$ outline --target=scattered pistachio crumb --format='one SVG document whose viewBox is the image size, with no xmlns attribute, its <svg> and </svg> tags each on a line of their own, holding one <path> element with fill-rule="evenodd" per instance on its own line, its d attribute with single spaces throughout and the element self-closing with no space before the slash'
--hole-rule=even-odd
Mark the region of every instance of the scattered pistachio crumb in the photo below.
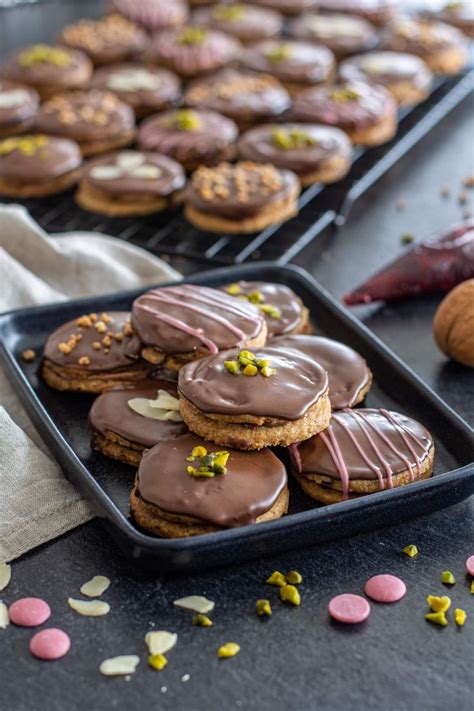
<svg viewBox="0 0 474 711">
<path fill-rule="evenodd" d="M 434 624 L 441 626 L 447 626 L 448 622 L 446 616 L 444 612 L 431 612 L 433 613 L 426 614 L 425 617 L 426 620 Z"/>
<path fill-rule="evenodd" d="M 223 645 L 218 648 L 217 653 L 218 658 L 228 658 L 236 656 L 240 651 L 240 647 L 237 643 L 229 642 Z"/>
<path fill-rule="evenodd" d="M 168 661 L 164 654 L 151 654 L 148 658 L 148 663 L 153 669 L 161 671 L 168 663 Z"/>
<path fill-rule="evenodd" d="M 456 623 L 459 627 L 463 626 L 467 618 L 467 614 L 464 609 L 456 608 L 454 611 L 454 619 Z"/>
<path fill-rule="evenodd" d="M 273 585 L 280 587 L 286 585 L 286 577 L 279 571 L 275 571 L 264 581 L 268 584 Z"/>
<path fill-rule="evenodd" d="M 474 594 L 474 578 L 471 582 L 471 585 L 470 590 L 471 594 Z"/>
<path fill-rule="evenodd" d="M 36 352 L 32 349 L 25 349 L 22 353 L 22 359 L 26 362 L 31 362 L 35 360 L 36 356 Z"/>
<path fill-rule="evenodd" d="M 297 585 L 302 583 L 303 582 L 303 578 L 301 574 L 297 571 L 293 570 L 286 573 L 286 578 L 287 582 L 293 585 Z"/>
<path fill-rule="evenodd" d="M 427 601 L 430 608 L 434 612 L 446 612 L 450 608 L 451 604 L 451 599 L 447 596 L 443 596 L 439 597 L 430 595 L 427 596 Z"/>
<path fill-rule="evenodd" d="M 412 558 L 417 556 L 419 552 L 416 546 L 417 545 L 410 544 L 403 549 L 403 551 L 408 557 Z"/>
<path fill-rule="evenodd" d="M 258 599 L 256 602 L 256 611 L 259 616 L 271 616 L 272 612 L 270 601 L 266 599 Z"/>
<path fill-rule="evenodd" d="M 212 621 L 207 615 L 201 613 L 193 616 L 192 620 L 192 624 L 196 626 L 204 627 L 208 627 L 213 626 L 213 622 Z"/>
<path fill-rule="evenodd" d="M 444 584 L 450 585 L 454 585 L 456 582 L 455 578 L 452 572 L 450 571 L 443 571 L 441 575 L 441 582 Z"/>
<path fill-rule="evenodd" d="M 400 239 L 403 244 L 409 244 L 413 242 L 414 241 L 414 237 L 413 235 L 409 233 L 404 233 L 406 234 L 402 234 Z"/>
<path fill-rule="evenodd" d="M 300 594 L 298 590 L 295 586 L 290 584 L 286 584 L 280 588 L 279 595 L 280 593 L 280 599 L 284 602 L 288 602 L 298 607 L 301 603 L 301 599 Z"/>
</svg>

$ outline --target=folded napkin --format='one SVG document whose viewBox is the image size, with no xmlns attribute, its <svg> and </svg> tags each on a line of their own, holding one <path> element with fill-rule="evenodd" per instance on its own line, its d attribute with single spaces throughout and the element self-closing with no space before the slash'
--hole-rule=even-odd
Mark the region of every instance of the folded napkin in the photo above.
<svg viewBox="0 0 474 711">
<path fill-rule="evenodd" d="M 180 278 L 180 274 L 158 258 L 139 248 L 112 237 L 84 232 L 79 232 L 49 236 L 34 222 L 23 207 L 0 205 L 0 312 L 23 307 L 140 287 Z M 88 505 L 67 480 L 48 452 L 28 418 L 4 372 L 0 369 L 0 562 L 8 561 L 88 520 L 93 515 Z"/>
</svg>

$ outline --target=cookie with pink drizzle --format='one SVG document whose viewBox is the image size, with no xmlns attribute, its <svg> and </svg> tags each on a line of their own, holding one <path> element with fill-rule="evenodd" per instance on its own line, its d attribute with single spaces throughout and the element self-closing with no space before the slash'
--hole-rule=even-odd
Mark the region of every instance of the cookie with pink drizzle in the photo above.
<svg viewBox="0 0 474 711">
<path fill-rule="evenodd" d="M 334 503 L 372 493 L 405 485 L 415 481 L 428 478 L 433 474 L 434 444 L 431 434 L 418 422 L 404 415 L 383 409 L 347 409 L 333 414 L 329 427 L 318 435 L 291 448 L 294 475 L 305 492 L 312 498 L 326 504 Z"/>
<path fill-rule="evenodd" d="M 248 302 L 241 302 L 222 292 L 211 288 L 187 284 L 153 289 L 134 300 L 132 311 L 132 325 L 143 344 L 142 355 L 146 360 L 167 370 L 176 372 L 187 362 L 233 347 L 249 348 L 262 346 L 266 342 L 267 326 L 263 315 L 258 308 Z"/>
<path fill-rule="evenodd" d="M 172 27 L 179 26 L 185 23 L 188 17 L 188 11 L 187 4 L 182 0 L 175 0 L 168 2 L 157 0 L 111 0 L 110 6 L 111 12 L 117 12 L 128 20 L 142 27 L 149 32 L 157 31 L 166 27 Z"/>
</svg>

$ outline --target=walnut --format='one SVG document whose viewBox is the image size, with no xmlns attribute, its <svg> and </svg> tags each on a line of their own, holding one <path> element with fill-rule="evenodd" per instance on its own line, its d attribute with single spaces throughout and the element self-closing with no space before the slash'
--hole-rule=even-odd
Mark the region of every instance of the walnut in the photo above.
<svg viewBox="0 0 474 711">
<path fill-rule="evenodd" d="M 433 324 L 435 340 L 442 351 L 452 359 L 467 366 L 474 368 L 474 278 L 463 282 L 456 287 L 443 299 L 436 312 Z"/>
</svg>

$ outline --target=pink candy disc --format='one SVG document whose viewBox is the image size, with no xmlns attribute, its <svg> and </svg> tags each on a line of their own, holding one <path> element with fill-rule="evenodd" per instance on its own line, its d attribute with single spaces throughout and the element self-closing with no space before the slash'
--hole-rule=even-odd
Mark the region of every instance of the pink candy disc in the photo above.
<svg viewBox="0 0 474 711">
<path fill-rule="evenodd" d="M 51 610 L 48 604 L 41 599 L 32 597 L 28 598 L 23 598 L 16 601 L 9 606 L 9 615 L 10 619 L 15 625 L 27 627 L 34 627 L 42 624 L 51 616 Z"/>
<path fill-rule="evenodd" d="M 331 617 L 336 621 L 348 624 L 355 624 L 360 623 L 367 619 L 370 613 L 370 606 L 366 599 L 360 596 L 352 594 L 342 594 L 335 597 L 329 602 L 328 611 Z"/>
<path fill-rule="evenodd" d="M 62 630 L 55 628 L 49 628 L 37 632 L 31 639 L 29 647 L 32 654 L 42 660 L 56 660 L 66 655 L 70 648 L 71 644 L 69 636 Z"/>
<path fill-rule="evenodd" d="M 367 596 L 380 603 L 393 603 L 403 598 L 406 593 L 406 584 L 399 578 L 389 574 L 381 574 L 370 578 L 366 583 L 364 591 Z"/>
<path fill-rule="evenodd" d="M 474 554 L 467 559 L 465 564 L 466 568 L 467 574 L 473 577 L 474 577 Z"/>
</svg>

